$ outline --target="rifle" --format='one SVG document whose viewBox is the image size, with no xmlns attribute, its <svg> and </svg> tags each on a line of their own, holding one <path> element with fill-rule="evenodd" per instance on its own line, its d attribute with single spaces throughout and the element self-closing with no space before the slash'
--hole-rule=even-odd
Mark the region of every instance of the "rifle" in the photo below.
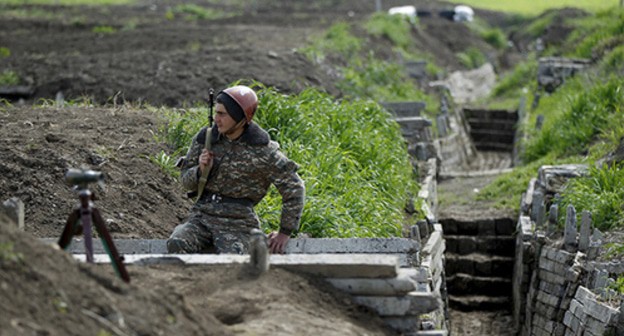
<svg viewBox="0 0 624 336">
<path fill-rule="evenodd" d="M 204 148 L 210 151 L 211 149 L 211 129 L 213 126 L 213 116 L 214 94 L 214 90 L 211 88 L 209 91 L 209 125 L 206 131 L 205 141 Z M 198 201 L 201 197 L 204 189 L 207 182 L 209 171 L 208 166 L 202 173 L 199 181 L 197 193 L 197 199 Z"/>
</svg>

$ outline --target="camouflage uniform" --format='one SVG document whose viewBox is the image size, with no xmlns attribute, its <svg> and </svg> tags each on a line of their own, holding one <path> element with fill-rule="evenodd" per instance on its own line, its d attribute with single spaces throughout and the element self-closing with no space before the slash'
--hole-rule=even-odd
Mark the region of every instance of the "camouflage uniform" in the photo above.
<svg viewBox="0 0 624 336">
<path fill-rule="evenodd" d="M 275 185 L 282 196 L 281 232 L 289 235 L 298 228 L 303 207 L 305 187 L 297 172 L 298 166 L 281 152 L 277 143 L 270 140 L 268 133 L 252 122 L 238 140 L 232 141 L 220 134 L 214 126 L 211 131 L 204 128 L 194 137 L 186 157 L 186 161 L 182 169 L 181 179 L 184 187 L 188 190 L 197 190 L 201 174 L 198 165 L 199 157 L 204 147 L 206 132 L 211 134 L 211 150 L 214 154 L 213 164 L 201 199 L 196 202 L 187 221 L 176 228 L 167 242 L 169 253 L 246 253 L 251 229 L 259 227 L 259 220 L 253 209 L 267 193 L 271 184 Z"/>
</svg>

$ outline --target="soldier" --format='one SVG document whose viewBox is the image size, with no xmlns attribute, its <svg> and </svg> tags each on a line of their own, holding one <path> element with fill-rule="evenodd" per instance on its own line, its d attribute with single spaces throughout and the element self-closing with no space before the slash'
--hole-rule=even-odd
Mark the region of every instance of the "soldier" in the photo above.
<svg viewBox="0 0 624 336">
<path fill-rule="evenodd" d="M 176 227 L 167 242 L 168 253 L 227 253 L 242 254 L 247 253 L 251 230 L 259 227 L 259 220 L 253 208 L 266 194 L 271 184 L 275 185 L 282 197 L 282 212 L 279 232 L 272 232 L 269 236 L 269 248 L 272 253 L 281 253 L 293 232 L 298 229 L 303 206 L 305 189 L 303 182 L 297 173 L 298 166 L 281 152 L 277 143 L 270 140 L 268 133 L 251 121 L 258 105 L 258 100 L 254 91 L 248 87 L 239 85 L 225 89 L 217 95 L 215 110 L 215 124 L 212 128 L 204 127 L 194 137 L 182 167 L 181 179 L 184 187 L 188 190 L 197 190 L 200 196 L 194 205 L 186 222 Z M 198 190 L 202 174 L 206 169 L 208 173 L 204 189 Z M 205 142 L 210 149 L 204 147 Z"/>
</svg>

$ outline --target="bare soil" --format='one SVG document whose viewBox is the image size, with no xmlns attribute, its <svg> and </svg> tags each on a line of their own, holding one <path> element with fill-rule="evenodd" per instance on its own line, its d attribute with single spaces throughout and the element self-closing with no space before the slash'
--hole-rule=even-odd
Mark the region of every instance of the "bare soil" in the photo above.
<svg viewBox="0 0 624 336">
<path fill-rule="evenodd" d="M 37 238 L 59 236 L 77 197 L 63 179 L 66 169 L 82 167 L 102 171 L 106 179 L 105 187 L 93 186 L 98 206 L 114 238 L 166 238 L 185 217 L 192 203 L 185 197 L 179 184 L 148 159 L 167 147 L 153 139 L 162 121 L 141 104 L 178 107 L 204 101 L 209 87 L 218 90 L 239 79 L 257 81 L 290 94 L 309 86 L 319 87 L 340 98 L 341 92 L 334 86 L 339 74 L 334 65 L 313 63 L 296 50 L 337 20 L 358 21 L 374 11 L 374 1 L 255 1 L 256 7 L 228 1 L 211 1 L 210 7 L 232 15 L 217 20 L 189 19 L 178 13 L 174 19 L 166 19 L 167 11 L 183 1 L 142 1 L 133 6 L 77 7 L 28 5 L 0 7 L 0 46 L 10 49 L 10 56 L 0 59 L 0 71 L 13 70 L 32 94 L 7 97 L 15 104 L 0 109 L 0 193 L 2 201 L 15 196 L 26 204 L 26 233 L 11 230 L 5 220 L 0 221 L 0 335 L 269 335 L 318 334 L 329 335 L 391 335 L 376 318 L 315 279 L 274 269 L 260 279 L 247 278 L 239 269 L 166 266 L 130 267 L 131 285 L 120 282 L 108 267 L 78 264 L 66 254 L 38 242 Z M 448 72 L 462 68 L 454 54 L 476 44 L 503 65 L 514 56 L 497 54 L 464 25 L 437 18 L 423 18 L 413 35 L 420 48 L 429 51 Z M 81 100 L 95 103 L 78 107 L 54 106 L 54 101 L 62 96 L 66 100 Z M 453 7 L 440 1 L 416 1 L 417 7 L 434 10 Z M 477 10 L 477 15 L 492 22 L 505 22 L 505 15 Z M 379 54 L 390 51 L 388 40 L 370 41 Z M 113 27 L 115 33 L 95 33 L 101 27 Z M 405 3 L 383 0 L 384 8 Z M 22 17 L 24 11 L 44 14 Z M 30 105 L 45 100 L 48 107 Z"/>
</svg>

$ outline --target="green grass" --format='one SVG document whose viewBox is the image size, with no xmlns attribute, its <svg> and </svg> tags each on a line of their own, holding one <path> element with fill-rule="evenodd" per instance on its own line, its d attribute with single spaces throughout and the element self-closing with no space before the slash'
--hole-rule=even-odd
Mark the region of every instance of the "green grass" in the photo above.
<svg viewBox="0 0 624 336">
<path fill-rule="evenodd" d="M 373 36 L 386 38 L 390 40 L 394 45 L 404 49 L 410 45 L 412 40 L 411 35 L 411 23 L 402 16 L 398 15 L 391 15 L 379 12 L 374 14 L 364 23 L 364 27 L 369 34 Z"/>
<path fill-rule="evenodd" d="M 462 65 L 469 69 L 474 69 L 478 68 L 487 62 L 487 58 L 478 48 L 474 47 L 470 47 L 464 51 L 457 54 L 458 59 Z"/>
<path fill-rule="evenodd" d="M 400 128 L 378 104 L 369 100 L 336 100 L 327 94 L 311 88 L 296 95 L 284 95 L 273 89 L 257 86 L 260 102 L 256 122 L 269 131 L 272 138 L 280 143 L 282 151 L 301 166 L 299 172 L 306 184 L 306 203 L 301 222 L 301 231 L 316 237 L 382 237 L 401 236 L 405 205 L 410 196 L 417 194 L 418 188 Z M 164 132 L 173 150 L 184 150 L 197 130 L 206 123 L 207 112 L 198 108 L 181 114 L 170 110 L 166 116 L 170 121 Z M 256 208 L 265 231 L 276 229 L 279 223 L 281 203 L 279 194 L 273 189 Z"/>
<path fill-rule="evenodd" d="M 348 59 L 355 57 L 362 47 L 362 41 L 351 33 L 349 25 L 344 22 L 340 22 L 333 25 L 326 31 L 318 37 L 313 38 L 310 44 L 300 50 L 303 53 L 312 61 L 321 61 L 325 58 L 327 54 L 336 54 Z"/>
<path fill-rule="evenodd" d="M 449 0 L 453 3 L 467 5 L 473 7 L 519 14 L 528 15 L 537 15 L 547 10 L 551 9 L 569 7 L 574 7 L 584 9 L 588 11 L 594 12 L 611 8 L 619 5 L 619 0 L 518 0 L 514 1 L 486 0 Z"/>
<path fill-rule="evenodd" d="M 344 77 L 336 86 L 343 91 L 345 95 L 352 97 L 366 98 L 378 101 L 412 101 L 416 100 L 425 101 L 429 107 L 437 106 L 437 101 L 417 88 L 417 84 L 408 77 L 404 67 L 395 63 L 383 61 L 375 58 L 372 54 L 366 59 L 352 59 L 349 67 L 342 69 Z"/>
<path fill-rule="evenodd" d="M 92 32 L 98 34 L 102 34 L 106 35 L 113 34 L 118 31 L 117 30 L 116 28 L 109 26 L 97 26 L 92 28 Z"/>
<path fill-rule="evenodd" d="M 624 227 L 624 210 L 621 205 L 624 204 L 624 170 L 621 165 L 605 166 L 599 167 L 590 166 L 589 176 L 572 179 L 568 184 L 562 195 L 562 206 L 564 209 L 570 204 L 574 206 L 578 214 L 585 210 L 592 212 L 592 220 L 593 226 L 603 231 Z M 562 214 L 559 220 L 562 226 L 566 216 Z"/>
<path fill-rule="evenodd" d="M 6 86 L 17 85 L 21 82 L 19 77 L 14 71 L 10 70 L 4 70 L 0 75 L 0 86 L 4 85 Z"/>
<path fill-rule="evenodd" d="M 170 20 L 178 16 L 182 16 L 186 20 L 190 21 L 205 20 L 209 20 L 227 17 L 227 15 L 222 11 L 200 6 L 195 4 L 182 4 L 176 6 L 165 14 L 166 18 Z"/>
<path fill-rule="evenodd" d="M 509 73 L 503 74 L 499 79 L 495 87 L 492 92 L 492 98 L 514 97 L 518 98 L 524 95 L 524 90 L 533 91 L 536 86 L 536 76 L 538 63 L 535 57 L 529 57 L 527 60 L 519 64 Z"/>
<path fill-rule="evenodd" d="M 584 79 L 578 77 L 570 80 L 553 95 L 542 99 L 534 117 L 538 114 L 544 115 L 545 119 L 542 129 L 534 132 L 526 147 L 524 158 L 525 162 L 531 162 L 549 154 L 559 157 L 571 156 L 586 153 L 592 144 L 609 133 L 615 125 L 622 125 L 624 121 L 624 113 L 622 113 L 624 105 L 624 78 L 613 76 L 615 77 L 597 79 L 606 83 L 597 83 L 592 80 Z"/>
<path fill-rule="evenodd" d="M 624 9 L 611 10 L 600 12 L 595 15 L 571 21 L 575 27 L 574 32 L 569 36 L 566 44 L 572 47 L 565 51 L 566 56 L 599 59 L 608 51 L 624 44 Z"/>
</svg>

